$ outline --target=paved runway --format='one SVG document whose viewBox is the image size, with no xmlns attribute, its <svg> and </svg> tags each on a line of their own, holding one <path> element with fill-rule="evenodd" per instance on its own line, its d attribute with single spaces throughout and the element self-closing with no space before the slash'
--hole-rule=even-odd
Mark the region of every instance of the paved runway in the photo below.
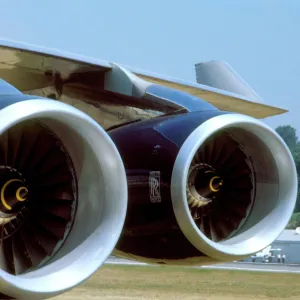
<svg viewBox="0 0 300 300">
<path fill-rule="evenodd" d="M 215 265 L 210 266 L 196 267 L 197 268 L 215 269 L 238 270 L 265 272 L 289 273 L 296 273 L 300 274 L 300 265 L 296 264 L 287 264 L 265 263 L 254 263 L 236 262 L 231 263 L 226 263 Z M 122 259 L 114 257 L 109 257 L 105 264 L 135 265 L 144 266 L 148 264 Z"/>
</svg>

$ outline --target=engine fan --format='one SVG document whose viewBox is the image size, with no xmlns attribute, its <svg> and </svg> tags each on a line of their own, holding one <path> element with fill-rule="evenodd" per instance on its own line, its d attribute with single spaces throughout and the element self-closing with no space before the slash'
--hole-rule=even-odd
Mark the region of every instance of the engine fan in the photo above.
<svg viewBox="0 0 300 300">
<path fill-rule="evenodd" d="M 208 139 L 197 152 L 191 164 L 188 177 L 187 190 L 187 198 L 191 213 L 195 222 L 201 231 L 209 238 L 216 242 L 230 237 L 242 226 L 253 204 L 255 189 L 255 185 L 252 164 L 250 158 L 242 147 L 228 132 L 220 131 Z"/>
<path fill-rule="evenodd" d="M 0 214 L 0 238 L 1 242 L 0 249 L 0 268 L 11 274 L 20 274 L 38 266 L 54 255 L 67 237 L 73 224 L 77 203 L 77 183 L 73 164 L 66 150 L 59 139 L 48 129 L 39 122 L 31 121 L 26 121 L 12 127 L 0 136 L 0 181 L 1 191 Z"/>
<path fill-rule="evenodd" d="M 0 110 L 0 282 L 2 295 L 19 299 L 44 299 L 63 293 L 90 277 L 104 262 L 114 249 L 123 228 L 127 206 L 127 182 L 124 167 L 118 151 L 107 133 L 92 119 L 77 109 L 57 101 L 42 99 L 33 99 L 14 103 Z"/>
<path fill-rule="evenodd" d="M 238 114 L 225 113 L 207 120 L 187 135 L 176 157 L 172 173 L 171 187 L 172 203 L 176 219 L 181 230 L 192 245 L 207 256 L 220 261 L 229 261 L 243 259 L 265 248 L 275 240 L 286 226 L 294 209 L 297 192 L 297 175 L 292 155 L 286 145 L 276 133 L 258 120 Z M 192 124 L 197 121 L 197 116 L 187 116 Z"/>
</svg>

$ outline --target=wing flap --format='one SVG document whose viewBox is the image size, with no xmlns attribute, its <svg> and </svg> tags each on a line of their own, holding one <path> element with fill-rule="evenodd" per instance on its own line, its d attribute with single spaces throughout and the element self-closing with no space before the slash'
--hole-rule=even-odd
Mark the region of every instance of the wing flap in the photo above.
<svg viewBox="0 0 300 300">
<path fill-rule="evenodd" d="M 136 73 L 136 75 L 143 79 L 156 84 L 165 86 L 183 91 L 202 99 L 206 101 L 220 109 L 220 110 L 231 111 L 251 116 L 257 118 L 264 118 L 285 113 L 288 111 L 285 109 L 276 107 L 252 101 L 243 96 L 220 90 L 199 84 L 195 83 L 180 83 L 176 82 L 176 79 L 170 80 L 160 79 L 160 78 Z"/>
</svg>

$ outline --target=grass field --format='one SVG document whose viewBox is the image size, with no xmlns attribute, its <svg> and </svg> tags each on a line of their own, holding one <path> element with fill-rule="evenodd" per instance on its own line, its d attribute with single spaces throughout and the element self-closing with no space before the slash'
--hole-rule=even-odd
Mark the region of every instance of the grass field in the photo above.
<svg viewBox="0 0 300 300">
<path fill-rule="evenodd" d="M 199 269 L 185 269 L 176 267 L 156 267 L 109 265 L 105 265 L 85 283 L 69 292 L 58 297 L 53 298 L 58 300 L 105 299 L 114 299 L 118 300 L 123 299 L 174 299 L 213 300 L 220 299 L 224 300 L 245 299 L 300 299 L 300 275 L 294 274 L 264 273 L 240 271 L 215 270 Z"/>
</svg>

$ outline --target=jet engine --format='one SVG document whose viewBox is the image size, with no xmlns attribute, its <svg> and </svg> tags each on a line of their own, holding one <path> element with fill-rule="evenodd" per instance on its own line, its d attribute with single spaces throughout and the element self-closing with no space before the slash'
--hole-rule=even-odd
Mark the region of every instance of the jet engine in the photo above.
<svg viewBox="0 0 300 300">
<path fill-rule="evenodd" d="M 214 109 L 200 112 L 184 112 L 158 117 L 154 119 L 130 124 L 110 130 L 109 133 L 119 150 L 125 166 L 128 180 L 129 204 L 124 229 L 115 250 L 116 255 L 147 262 L 166 264 L 194 264 L 201 265 L 227 261 L 240 260 L 270 245 L 286 227 L 294 208 L 297 194 L 297 177 L 293 158 L 284 141 L 271 129 L 263 123 L 254 118 L 239 114 L 219 111 Z"/>
<path fill-rule="evenodd" d="M 297 177 L 293 158 L 285 143 L 274 131 L 258 120 L 244 115 L 221 111 L 210 105 L 204 103 L 203 110 L 189 112 L 181 110 L 142 121 L 138 120 L 105 130 L 84 112 L 61 102 L 22 94 L 10 88 L 10 93 L 0 96 L 0 271 L 1 299 L 44 299 L 63 293 L 80 284 L 98 270 L 110 254 L 146 262 L 165 264 L 202 265 L 242 259 L 265 248 L 275 240 L 286 226 L 295 206 L 297 191 Z"/>
<path fill-rule="evenodd" d="M 251 117 L 218 109 L 231 109 L 257 117 L 264 117 L 284 112 L 284 110 L 252 102 L 254 93 L 234 75 L 221 68 L 202 67 L 200 82 L 211 85 L 205 86 L 125 68 L 117 64 L 21 43 L 0 41 L 0 266 L 0 299 L 43 299 L 53 297 L 69 290 L 83 282 L 99 269 L 111 253 L 121 257 L 159 264 L 203 265 L 243 259 L 269 246 L 280 234 L 286 226 L 294 209 L 298 189 L 296 168 L 291 153 L 282 139 L 265 124 Z M 75 108 L 63 101 L 79 107 Z"/>
<path fill-rule="evenodd" d="M 11 96 L 9 100 L 10 105 L 0 110 L 0 234 L 1 238 L 0 251 L 0 271 L 1 299 L 9 297 L 20 299 L 43 299 L 54 296 L 70 289 L 89 277 L 100 267 L 113 250 L 123 227 L 127 206 L 127 184 L 125 171 L 118 151 L 108 135 L 95 121 L 82 112 L 66 104 L 54 100 L 37 99 L 19 95 L 15 97 Z M 2 107 L 5 102 L 4 97 L 1 102 Z"/>
</svg>

